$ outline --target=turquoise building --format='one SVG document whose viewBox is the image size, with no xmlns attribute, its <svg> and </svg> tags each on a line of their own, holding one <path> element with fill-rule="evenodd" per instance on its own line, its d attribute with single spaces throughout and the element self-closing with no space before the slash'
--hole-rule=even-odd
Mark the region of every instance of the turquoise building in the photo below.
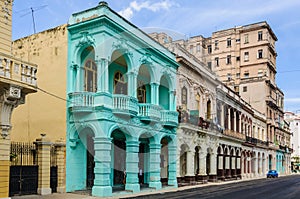
<svg viewBox="0 0 300 199">
<path fill-rule="evenodd" d="M 139 193 L 141 185 L 161 190 L 162 184 L 177 187 L 176 170 L 176 128 L 178 124 L 178 114 L 176 110 L 176 72 L 178 65 L 173 54 L 150 38 L 143 32 L 109 8 L 106 2 L 100 2 L 98 6 L 72 15 L 69 20 L 68 31 L 67 100 L 67 143 L 66 166 L 66 189 L 68 193 L 77 190 L 92 189 L 92 196 L 110 196 L 115 189 L 121 189 Z"/>
</svg>

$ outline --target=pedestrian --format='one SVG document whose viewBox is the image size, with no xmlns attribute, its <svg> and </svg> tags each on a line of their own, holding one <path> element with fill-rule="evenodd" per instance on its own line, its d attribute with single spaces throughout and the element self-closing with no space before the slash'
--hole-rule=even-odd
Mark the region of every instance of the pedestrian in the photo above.
<svg viewBox="0 0 300 199">
<path fill-rule="evenodd" d="M 126 182 L 126 170 L 124 170 L 123 173 L 123 183 L 125 186 Z"/>
<path fill-rule="evenodd" d="M 143 182 L 143 171 L 141 167 L 139 170 L 139 183 L 142 184 Z"/>
</svg>

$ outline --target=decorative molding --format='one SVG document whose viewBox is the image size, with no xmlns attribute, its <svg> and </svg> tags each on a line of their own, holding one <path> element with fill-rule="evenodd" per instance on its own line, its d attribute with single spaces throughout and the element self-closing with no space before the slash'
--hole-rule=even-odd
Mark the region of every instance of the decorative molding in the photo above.
<svg viewBox="0 0 300 199">
<path fill-rule="evenodd" d="M 77 47 L 90 46 L 94 44 L 95 43 L 95 39 L 87 32 L 89 31 L 83 31 L 79 33 L 82 35 L 81 38 L 76 46 Z"/>
<path fill-rule="evenodd" d="M 141 64 L 153 65 L 153 61 L 151 57 L 151 54 L 146 52 L 139 60 Z"/>
</svg>

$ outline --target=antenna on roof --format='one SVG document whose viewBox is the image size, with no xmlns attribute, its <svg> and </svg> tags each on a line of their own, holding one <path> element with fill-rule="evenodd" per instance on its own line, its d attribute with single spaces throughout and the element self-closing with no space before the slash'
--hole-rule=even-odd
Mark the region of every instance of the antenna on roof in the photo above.
<svg viewBox="0 0 300 199">
<path fill-rule="evenodd" d="M 16 13 L 26 12 L 19 17 L 21 17 L 31 14 L 32 18 L 32 19 L 34 34 L 36 33 L 36 26 L 35 22 L 34 13 L 35 12 L 44 8 L 48 6 L 46 5 L 42 5 L 44 6 L 32 7 L 28 8 L 31 10 L 28 12 L 25 11 L 28 11 L 28 9 L 21 10 L 16 12 Z"/>
</svg>

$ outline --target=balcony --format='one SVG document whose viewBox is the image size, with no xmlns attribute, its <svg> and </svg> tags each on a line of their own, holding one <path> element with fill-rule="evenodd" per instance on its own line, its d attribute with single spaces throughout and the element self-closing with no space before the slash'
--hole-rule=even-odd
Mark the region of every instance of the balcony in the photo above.
<svg viewBox="0 0 300 199">
<path fill-rule="evenodd" d="M 19 86 L 24 87 L 22 90 L 23 92 L 28 93 L 34 92 L 36 91 L 37 81 L 36 75 L 37 71 L 37 65 L 36 65 L 26 62 L 17 59 L 11 56 L 0 53 L 0 74 L 1 82 L 9 84 L 12 84 L 12 83 Z"/>
<path fill-rule="evenodd" d="M 161 120 L 164 126 L 172 127 L 176 127 L 178 124 L 178 112 L 174 111 L 162 110 L 161 113 Z"/>
<path fill-rule="evenodd" d="M 96 93 L 88 92 L 76 92 L 74 93 L 70 93 L 69 96 L 70 103 L 69 107 L 72 111 L 73 112 L 91 112 L 93 111 L 94 103 L 94 94 Z"/>
<path fill-rule="evenodd" d="M 240 133 L 232 130 L 226 129 L 223 131 L 223 134 L 231 137 L 236 138 L 241 140 L 246 141 L 246 137 L 245 134 Z"/>
<path fill-rule="evenodd" d="M 161 118 L 161 110 L 162 108 L 160 106 L 152 104 L 150 104 L 142 103 L 138 105 L 139 107 L 139 111 L 138 115 L 142 121 L 146 122 L 155 121 L 159 121 Z"/>
<path fill-rule="evenodd" d="M 114 94 L 113 97 L 113 113 L 119 115 L 128 115 L 133 116 L 137 115 L 139 109 L 138 108 L 138 102 L 136 98 L 130 96 L 124 95 Z"/>
<path fill-rule="evenodd" d="M 258 141 L 258 139 L 252 137 L 246 136 L 246 142 L 249 143 L 253 145 L 257 145 Z"/>
</svg>

